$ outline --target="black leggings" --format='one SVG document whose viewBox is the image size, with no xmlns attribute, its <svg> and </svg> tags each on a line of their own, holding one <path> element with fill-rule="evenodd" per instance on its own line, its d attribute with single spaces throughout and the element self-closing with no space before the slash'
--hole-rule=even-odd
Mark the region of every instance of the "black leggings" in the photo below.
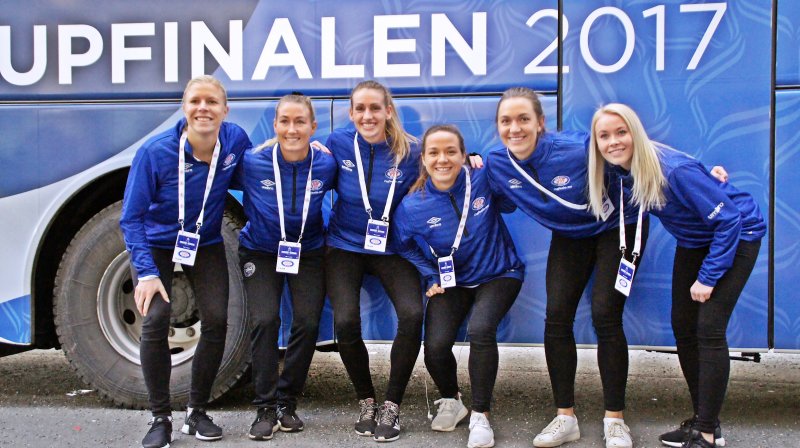
<svg viewBox="0 0 800 448">
<path fill-rule="evenodd" d="M 503 318 L 514 303 L 522 285 L 520 280 L 512 278 L 498 278 L 474 288 L 455 287 L 446 289 L 445 293 L 436 295 L 429 299 L 425 319 L 425 345 L 424 356 L 426 366 L 443 398 L 455 398 L 459 390 L 457 380 L 457 363 L 452 351 L 461 324 L 472 309 L 466 332 L 470 340 L 469 372 L 472 394 L 472 409 L 477 412 L 489 412 L 498 366 L 497 328 Z"/>
<path fill-rule="evenodd" d="M 754 267 L 760 247 L 760 241 L 751 242 L 739 240 L 733 265 L 720 279 L 714 288 L 710 299 L 703 303 L 692 301 L 690 289 L 696 280 L 702 264 L 709 251 L 709 247 L 692 249 L 677 247 L 674 259 L 672 289 L 672 326 L 677 345 L 680 364 L 691 394 L 694 412 L 696 416 L 695 429 L 708 433 L 714 432 L 725 396 L 729 376 L 730 364 L 726 333 L 729 320 L 740 295 Z"/>
<path fill-rule="evenodd" d="M 545 329 L 545 354 L 556 406 L 561 409 L 575 407 L 574 390 L 577 362 L 577 352 L 573 329 L 577 308 L 583 291 L 594 271 L 594 281 L 591 296 L 592 320 L 598 341 L 597 358 L 603 389 L 605 411 L 622 411 L 625 407 L 625 398 L 628 369 L 628 345 L 623 329 L 623 314 L 626 297 L 614 288 L 621 255 L 619 248 L 619 229 L 616 228 L 592 237 L 579 239 L 567 238 L 553 233 L 548 258 L 546 278 L 547 303 Z M 628 261 L 634 244 L 636 224 L 626 225 L 626 244 Z M 643 221 L 641 253 L 644 253 L 649 227 L 649 218 Z M 640 257 L 635 261 L 638 267 Z"/>
<path fill-rule="evenodd" d="M 412 264 L 397 255 L 362 254 L 329 247 L 326 252 L 325 263 L 327 289 L 334 314 L 334 324 L 340 356 L 356 391 L 358 399 L 375 398 L 375 392 L 370 373 L 368 353 L 362 337 L 360 307 L 360 294 L 363 277 L 365 273 L 378 277 L 393 305 L 398 318 L 397 333 L 392 346 L 390 358 L 391 362 L 389 381 L 385 399 L 400 405 L 420 349 L 423 314 L 422 294 L 418 272 Z"/>
<path fill-rule="evenodd" d="M 219 243 L 201 247 L 198 251 L 194 266 L 181 265 L 192 287 L 201 325 L 201 333 L 192 362 L 191 385 L 189 407 L 204 407 L 210 398 L 211 390 L 224 353 L 227 325 L 227 317 L 229 290 L 227 262 L 224 244 Z M 171 303 L 164 301 L 160 294 L 155 295 L 143 320 L 140 347 L 140 358 L 145 383 L 147 387 L 152 415 L 165 415 L 171 413 L 169 385 L 171 370 L 171 356 L 168 339 L 170 325 Z M 172 280 L 174 272 L 173 249 L 152 248 L 151 252 L 167 294 L 171 297 Z M 137 284 L 137 273 L 131 264 L 132 279 Z"/>
<path fill-rule="evenodd" d="M 296 406 L 297 398 L 302 392 L 315 349 L 319 328 L 319 322 L 325 298 L 325 284 L 323 264 L 323 249 L 301 253 L 299 273 L 295 275 L 275 272 L 277 255 L 240 248 L 239 253 L 240 263 L 243 273 L 251 331 L 252 374 L 255 393 L 254 406 L 275 408 L 278 404 Z M 291 331 L 284 360 L 284 367 L 279 377 L 279 358 L 278 337 L 281 324 L 281 296 L 287 281 L 291 294 L 292 308 Z"/>
</svg>

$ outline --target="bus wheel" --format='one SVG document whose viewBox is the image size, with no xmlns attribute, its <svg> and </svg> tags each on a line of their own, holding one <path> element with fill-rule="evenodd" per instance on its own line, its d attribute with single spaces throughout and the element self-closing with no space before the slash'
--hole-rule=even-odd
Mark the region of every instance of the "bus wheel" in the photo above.
<svg viewBox="0 0 800 448">
<path fill-rule="evenodd" d="M 142 319 L 135 307 L 129 261 L 119 226 L 122 202 L 117 202 L 101 211 L 85 224 L 71 242 L 60 263 L 55 283 L 55 322 L 60 343 L 71 365 L 82 379 L 105 398 L 120 406 L 142 409 L 149 407 L 147 391 L 142 375 L 139 353 Z M 212 392 L 212 400 L 218 398 L 233 387 L 249 367 L 249 337 L 241 274 L 237 264 L 238 233 L 242 226 L 241 220 L 233 213 L 226 212 L 223 221 L 223 237 L 225 241 L 230 285 L 228 330 L 224 355 Z M 187 404 L 190 390 L 191 364 L 200 333 L 200 324 L 191 285 L 178 264 L 174 275 L 171 298 L 172 311 L 169 334 L 172 369 L 170 387 L 172 403 L 177 407 Z"/>
</svg>

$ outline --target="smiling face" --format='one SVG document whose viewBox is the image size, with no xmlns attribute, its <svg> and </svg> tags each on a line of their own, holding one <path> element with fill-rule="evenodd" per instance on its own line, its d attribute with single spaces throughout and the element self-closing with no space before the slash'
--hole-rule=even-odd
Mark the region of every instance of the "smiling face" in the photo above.
<svg viewBox="0 0 800 448">
<path fill-rule="evenodd" d="M 462 150 L 458 136 L 451 132 L 440 130 L 427 135 L 423 143 L 423 147 L 422 162 L 435 187 L 440 190 L 447 190 L 454 184 L 466 160 L 466 155 Z"/>
<path fill-rule="evenodd" d="M 317 124 L 313 119 L 307 105 L 300 103 L 288 101 L 282 101 L 279 105 L 274 123 L 274 130 L 277 137 L 281 152 L 285 160 L 290 161 L 295 161 L 302 160 L 306 156 L 309 149 L 309 142 L 311 137 L 316 130 Z"/>
<path fill-rule="evenodd" d="M 391 117 L 394 112 L 391 106 L 386 106 L 386 98 L 382 91 L 365 87 L 353 92 L 351 99 L 350 118 L 353 122 L 359 134 L 369 143 L 379 143 L 386 140 L 386 126 L 387 120 Z"/>
<path fill-rule="evenodd" d="M 544 130 L 544 117 L 537 114 L 530 99 L 522 97 L 513 97 L 502 100 L 498 107 L 497 118 L 497 126 L 499 135 L 502 141 L 519 161 L 527 158 L 534 152 L 539 134 Z"/>
<path fill-rule="evenodd" d="M 223 121 L 227 116 L 229 109 L 225 100 L 225 93 L 218 87 L 208 82 L 199 82 L 191 85 L 185 92 L 182 107 L 184 113 L 187 120 L 187 132 L 192 136 L 207 138 L 217 136 Z"/>
<path fill-rule="evenodd" d="M 623 119 L 618 115 L 611 113 L 603 113 L 597 120 L 593 129 L 599 152 L 606 161 L 614 165 L 618 165 L 627 170 L 631 169 L 633 154 L 633 140 L 629 128 Z"/>
</svg>

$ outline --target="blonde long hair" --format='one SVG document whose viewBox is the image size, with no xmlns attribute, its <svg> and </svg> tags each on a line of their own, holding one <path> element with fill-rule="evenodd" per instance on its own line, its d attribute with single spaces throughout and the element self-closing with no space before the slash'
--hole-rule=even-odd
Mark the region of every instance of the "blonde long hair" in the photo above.
<svg viewBox="0 0 800 448">
<path fill-rule="evenodd" d="M 353 104 L 353 97 L 356 92 L 362 89 L 373 89 L 382 92 L 384 99 L 384 107 L 391 108 L 393 112 L 386 122 L 386 139 L 394 156 L 394 160 L 395 164 L 399 164 L 402 160 L 409 156 L 411 144 L 417 142 L 416 138 L 405 131 L 399 118 L 397 110 L 391 94 L 388 88 L 379 82 L 372 80 L 366 80 L 357 84 L 353 89 L 350 96 L 350 107 L 352 112 Z"/>
<path fill-rule="evenodd" d="M 628 127 L 633 143 L 633 152 L 631 166 L 631 173 L 633 177 L 633 202 L 645 210 L 658 209 L 662 208 L 666 201 L 663 190 L 667 183 L 666 179 L 662 172 L 659 157 L 659 149 L 649 138 L 637 114 L 629 106 L 618 103 L 611 103 L 599 108 L 594 114 L 591 125 L 590 147 L 588 161 L 588 177 L 590 210 L 600 220 L 604 199 L 607 194 L 605 182 L 606 163 L 600 152 L 596 138 L 595 125 L 603 114 L 612 114 L 621 118 Z"/>
<path fill-rule="evenodd" d="M 300 93 L 291 93 L 280 98 L 275 110 L 275 117 L 274 121 L 277 121 L 280 108 L 284 103 L 293 103 L 305 105 L 309 112 L 310 119 L 312 123 L 316 121 L 314 108 L 310 98 Z M 275 135 L 253 149 L 253 153 L 257 153 L 262 151 L 266 148 L 274 146 L 278 141 L 278 136 Z"/>
</svg>

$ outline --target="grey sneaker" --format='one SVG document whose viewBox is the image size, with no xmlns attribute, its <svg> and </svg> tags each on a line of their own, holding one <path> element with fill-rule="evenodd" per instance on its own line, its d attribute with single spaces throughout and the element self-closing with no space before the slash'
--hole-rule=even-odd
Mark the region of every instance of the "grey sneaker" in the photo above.
<svg viewBox="0 0 800 448">
<path fill-rule="evenodd" d="M 536 447 L 542 447 L 546 448 L 559 446 L 565 443 L 578 440 L 580 438 L 580 434 L 577 417 L 572 416 L 562 415 L 558 415 L 534 438 L 533 445 Z"/>
<path fill-rule="evenodd" d="M 458 423 L 466 417 L 469 412 L 462 402 L 460 393 L 454 398 L 441 398 L 433 403 L 438 406 L 436 416 L 431 423 L 431 429 L 435 431 L 449 432 L 454 430 Z"/>
<path fill-rule="evenodd" d="M 275 433 L 279 428 L 278 418 L 275 408 L 262 407 L 257 410 L 257 415 L 250 428 L 248 435 L 251 440 L 263 441 L 272 439 Z"/>
<path fill-rule="evenodd" d="M 278 406 L 277 413 L 280 430 L 284 432 L 298 432 L 304 430 L 304 422 L 296 415 L 296 408 L 294 405 L 286 404 L 282 404 Z"/>
</svg>

